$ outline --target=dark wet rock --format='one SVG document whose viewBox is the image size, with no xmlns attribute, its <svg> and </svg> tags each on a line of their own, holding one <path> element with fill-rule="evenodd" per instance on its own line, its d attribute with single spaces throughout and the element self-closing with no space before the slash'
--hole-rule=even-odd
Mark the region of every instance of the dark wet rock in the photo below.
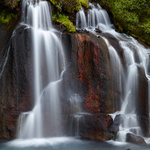
<svg viewBox="0 0 150 150">
<path fill-rule="evenodd" d="M 67 29 L 64 25 L 56 22 L 53 22 L 54 27 L 61 32 L 65 32 Z"/>
<path fill-rule="evenodd" d="M 138 49 L 137 46 L 130 43 L 128 43 L 129 48 L 131 49 L 134 55 L 134 58 L 135 62 L 140 64 L 142 60 L 140 59 L 139 54 L 137 50 Z"/>
<path fill-rule="evenodd" d="M 121 31 L 117 28 L 114 30 L 119 33 L 121 33 Z"/>
<path fill-rule="evenodd" d="M 121 59 L 123 62 L 122 58 L 123 60 L 124 54 L 124 49 L 120 46 L 119 41 L 118 39 L 117 39 L 112 35 L 108 33 L 104 33 L 102 34 L 107 40 L 108 38 L 109 43 L 114 47 Z M 123 63 L 124 65 L 124 62 Z"/>
<path fill-rule="evenodd" d="M 109 127 L 112 123 L 113 121 L 111 117 L 110 116 L 102 115 L 82 115 L 79 119 L 79 131 L 78 131 L 80 136 L 84 139 L 100 141 L 105 141 L 111 139 L 109 131 Z"/>
<path fill-rule="evenodd" d="M 139 39 L 137 39 L 138 42 L 147 49 L 149 49 L 150 47 L 150 45 L 149 45 L 145 43 Z"/>
<path fill-rule="evenodd" d="M 148 75 L 150 75 L 150 54 L 148 54 L 149 61 L 148 59 L 147 63 L 148 71 Z"/>
<path fill-rule="evenodd" d="M 139 79 L 139 84 L 138 86 L 140 87 L 139 92 L 139 96 L 137 104 L 137 113 L 139 122 L 144 136 L 149 136 L 149 109 L 148 94 L 148 80 L 145 74 L 144 68 L 138 67 Z"/>
<path fill-rule="evenodd" d="M 76 29 L 77 34 L 78 33 L 82 33 L 83 31 L 80 29 Z"/>
<path fill-rule="evenodd" d="M 88 33 L 90 32 L 86 29 L 82 30 L 86 33 Z"/>
<path fill-rule="evenodd" d="M 147 146 L 147 144 L 142 137 L 134 135 L 135 134 L 127 133 L 126 140 L 127 142 L 139 145 L 146 146 Z"/>
<path fill-rule="evenodd" d="M 10 44 L 2 49 L 0 57 L 3 57 L 1 58 L 1 62 L 4 66 L 6 60 L 6 64 L 2 73 L 2 77 L 0 79 L 0 105 L 1 109 L 0 118 L 1 121 L 0 126 L 0 138 L 9 139 L 11 139 L 15 137 L 18 117 L 21 112 L 23 112 L 31 110 L 31 102 L 32 96 L 31 92 L 32 84 L 32 72 L 33 68 L 31 64 L 32 60 L 32 54 L 30 50 L 31 46 L 31 33 L 29 29 L 25 29 L 25 26 L 19 26 L 16 30 L 14 35 L 9 43 Z"/>
<path fill-rule="evenodd" d="M 100 29 L 96 28 L 95 27 L 95 32 L 99 33 L 103 33 L 102 32 Z"/>
<path fill-rule="evenodd" d="M 112 125 L 111 125 L 109 129 L 111 131 L 109 132 L 117 133 L 119 130 L 119 126 L 123 123 L 124 119 L 124 116 L 120 114 L 116 116 L 114 120 Z"/>
</svg>

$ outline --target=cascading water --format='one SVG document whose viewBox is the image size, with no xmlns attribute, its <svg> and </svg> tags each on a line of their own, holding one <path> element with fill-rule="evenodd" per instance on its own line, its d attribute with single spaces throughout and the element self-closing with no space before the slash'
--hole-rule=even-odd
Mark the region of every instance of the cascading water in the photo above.
<svg viewBox="0 0 150 150">
<path fill-rule="evenodd" d="M 59 98 L 58 94 L 59 92 L 59 85 L 62 79 L 61 76 L 65 69 L 65 59 L 63 50 L 61 42 L 56 34 L 59 34 L 52 26 L 50 7 L 46 1 L 33 1 L 31 0 L 27 1 L 23 1 L 22 14 L 23 15 L 22 20 L 22 24 L 26 25 L 29 28 L 31 28 L 32 34 L 33 43 L 34 69 L 34 99 L 35 103 L 32 111 L 23 113 L 20 115 L 19 124 L 19 129 L 18 138 L 37 138 L 53 136 L 58 136 L 62 134 L 61 124 L 62 125 L 60 114 L 61 116 L 61 110 Z"/>
<path fill-rule="evenodd" d="M 88 10 L 87 15 L 88 16 L 86 16 L 83 8 L 81 8 L 77 14 L 76 19 L 76 28 L 82 28 L 80 29 L 87 28 L 94 28 L 92 29 L 98 28 L 102 30 L 105 28 L 109 29 L 113 26 L 110 21 L 109 17 L 106 11 L 107 10 L 102 9 L 100 5 L 97 3 L 96 7 L 94 4 L 90 3 L 89 2 L 89 7 L 92 8 Z"/>
<path fill-rule="evenodd" d="M 109 17 L 106 11 L 102 9 L 99 5 L 100 4 L 94 4 L 90 3 L 90 8 L 87 14 L 85 13 L 83 8 L 78 12 L 77 17 L 78 22 L 77 20 L 76 28 L 87 29 L 91 32 L 97 35 L 98 33 L 94 31 L 96 27 L 97 28 L 101 30 L 103 34 L 100 35 L 104 40 L 108 47 L 111 62 L 111 66 L 113 71 L 116 75 L 116 77 L 114 80 L 113 87 L 118 86 L 121 91 L 122 94 L 120 94 L 121 110 L 113 114 L 111 114 L 112 118 L 114 119 L 116 115 L 121 114 L 123 117 L 124 122 L 120 125 L 119 129 L 119 132 L 117 136 L 117 140 L 120 141 L 126 141 L 126 133 L 130 133 L 142 136 L 142 132 L 138 121 L 137 110 L 137 103 L 139 96 L 139 72 L 138 67 L 144 68 L 145 73 L 148 79 L 149 79 L 147 62 L 149 62 L 149 50 L 147 49 L 138 42 L 133 38 L 124 34 L 117 33 L 113 28 L 114 28 L 110 21 Z M 105 37 L 105 33 L 109 34 L 119 42 L 119 44 L 123 50 L 124 63 L 123 65 L 121 59 L 118 54 L 118 53 L 114 47 L 110 45 L 109 40 Z M 86 27 L 81 25 L 83 25 L 81 18 L 81 14 L 83 19 L 86 18 L 86 22 L 85 21 L 85 19 L 82 21 L 88 25 Z"/>
</svg>

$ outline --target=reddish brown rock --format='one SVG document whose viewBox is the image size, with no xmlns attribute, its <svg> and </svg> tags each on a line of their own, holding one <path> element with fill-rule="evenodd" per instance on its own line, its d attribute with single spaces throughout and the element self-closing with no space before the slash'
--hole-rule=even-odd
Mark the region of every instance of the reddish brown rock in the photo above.
<svg viewBox="0 0 150 150">
<path fill-rule="evenodd" d="M 104 114 L 116 112 L 120 107 L 120 96 L 116 88 L 112 88 L 113 83 L 112 71 L 109 54 L 107 46 L 102 38 L 100 36 L 99 38 L 91 33 L 85 34 L 64 34 L 62 39 L 65 46 L 67 63 L 69 64 L 67 69 L 64 75 L 63 87 L 60 88 L 64 90 L 61 95 L 62 97 L 70 97 L 72 93 L 78 93 L 82 100 L 81 106 L 83 112 L 88 112 L 92 115 L 83 116 L 80 118 L 82 123 L 80 124 L 81 132 L 81 136 L 88 139 L 95 140 L 99 140 L 101 141 L 110 139 L 112 135 L 108 129 L 107 123 L 107 119 L 112 117 L 107 116 Z M 63 109 L 65 110 L 66 105 Z M 90 127 L 90 131 L 88 130 Z"/>
</svg>

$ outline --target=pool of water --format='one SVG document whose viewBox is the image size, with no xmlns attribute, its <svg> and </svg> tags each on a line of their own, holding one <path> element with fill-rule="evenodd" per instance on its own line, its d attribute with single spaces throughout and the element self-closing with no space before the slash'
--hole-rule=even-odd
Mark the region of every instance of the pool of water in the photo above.
<svg viewBox="0 0 150 150">
<path fill-rule="evenodd" d="M 59 138 L 52 138 L 38 139 L 22 140 L 4 141 L 0 141 L 0 150 L 111 150 L 125 150 L 129 149 L 134 150 L 150 150 L 150 145 L 149 145 L 145 147 L 139 146 L 132 144 L 123 143 L 111 141 L 105 142 L 100 142 L 81 140 L 75 138 L 61 137 Z"/>
</svg>

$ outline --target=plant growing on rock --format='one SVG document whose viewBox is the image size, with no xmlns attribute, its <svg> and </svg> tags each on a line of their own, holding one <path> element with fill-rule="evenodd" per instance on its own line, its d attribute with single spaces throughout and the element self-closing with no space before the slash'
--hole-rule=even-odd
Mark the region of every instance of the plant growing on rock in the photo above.
<svg viewBox="0 0 150 150">
<path fill-rule="evenodd" d="M 64 25 L 67 29 L 68 32 L 75 32 L 76 31 L 75 27 L 71 21 L 70 22 L 69 17 L 63 14 L 64 15 L 60 14 L 59 15 L 57 18 L 56 14 L 53 14 L 53 18 L 52 16 L 53 20 L 54 21 Z"/>
<path fill-rule="evenodd" d="M 91 0 L 92 2 L 96 2 L 100 3 L 100 5 L 107 9 L 112 15 L 113 16 L 113 20 L 116 25 L 120 30 L 122 32 L 127 32 L 134 36 L 135 37 L 137 37 L 147 43 L 150 44 L 150 34 L 149 36 L 150 30 L 150 2 L 147 0 Z"/>
</svg>

